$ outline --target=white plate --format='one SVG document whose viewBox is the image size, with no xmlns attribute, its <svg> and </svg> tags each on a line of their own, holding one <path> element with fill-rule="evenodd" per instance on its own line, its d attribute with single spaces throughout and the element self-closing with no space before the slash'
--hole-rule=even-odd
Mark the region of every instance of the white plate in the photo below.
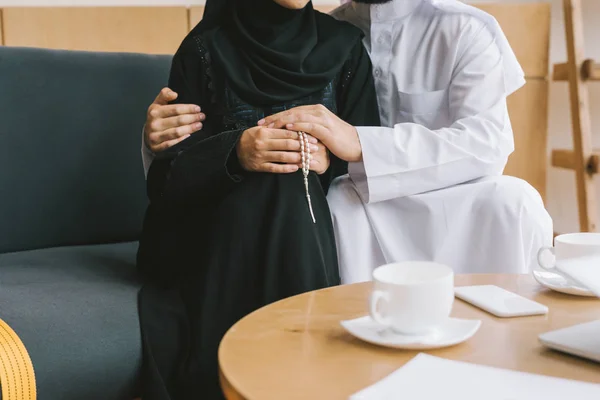
<svg viewBox="0 0 600 400">
<path fill-rule="evenodd" d="M 473 336 L 477 331 L 481 324 L 481 320 L 471 320 L 451 318 L 433 334 L 423 336 L 398 334 L 374 321 L 370 316 L 365 316 L 357 319 L 342 321 L 341 324 L 346 330 L 354 336 L 364 341 L 372 344 L 401 349 L 418 350 L 434 349 L 451 346 L 464 342 Z"/>
<path fill-rule="evenodd" d="M 564 276 L 548 271 L 541 269 L 534 269 L 533 275 L 537 282 L 543 286 L 552 290 L 563 293 L 573 295 L 591 297 L 595 297 L 595 295 L 590 291 L 574 283 L 569 282 Z"/>
</svg>

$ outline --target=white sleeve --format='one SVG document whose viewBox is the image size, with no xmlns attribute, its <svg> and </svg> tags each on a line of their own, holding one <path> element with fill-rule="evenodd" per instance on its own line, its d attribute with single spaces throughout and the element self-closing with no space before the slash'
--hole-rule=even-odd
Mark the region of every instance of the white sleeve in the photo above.
<svg viewBox="0 0 600 400">
<path fill-rule="evenodd" d="M 502 55 L 492 35 L 485 30 L 477 35 L 457 65 L 448 90 L 449 112 L 453 123 L 448 127 L 433 130 L 415 123 L 401 123 L 391 127 L 357 127 L 363 153 L 363 160 L 358 163 L 350 163 L 349 172 L 358 189 L 363 201 L 373 203 L 444 188 L 485 176 L 502 174 L 508 158 L 514 149 L 514 140 L 506 103 L 507 92 Z"/>
<path fill-rule="evenodd" d="M 142 161 L 144 169 L 145 176 L 147 177 L 148 171 L 152 162 L 154 158 L 154 154 L 147 145 L 145 141 L 144 128 L 142 130 L 142 142 L 141 149 Z"/>
</svg>

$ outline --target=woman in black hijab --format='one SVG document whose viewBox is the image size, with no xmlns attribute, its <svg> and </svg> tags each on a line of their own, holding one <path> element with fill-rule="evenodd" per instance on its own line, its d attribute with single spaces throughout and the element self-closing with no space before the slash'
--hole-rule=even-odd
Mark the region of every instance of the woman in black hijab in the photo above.
<svg viewBox="0 0 600 400">
<path fill-rule="evenodd" d="M 217 348 L 223 335 L 236 321 L 262 306 L 286 297 L 340 283 L 333 228 L 325 195 L 333 179 L 348 172 L 346 163 L 330 154 L 330 166 L 320 176 L 311 170 L 304 179 L 301 171 L 289 174 L 251 172 L 243 168 L 238 157 L 240 139 L 265 116 L 300 105 L 322 104 L 352 125 L 379 125 L 379 117 L 369 58 L 361 43 L 361 33 L 357 28 L 316 11 L 309 0 L 208 0 L 204 19 L 185 39 L 173 60 L 169 85 L 179 96 L 177 102 L 201 105 L 206 116 L 203 130 L 156 156 L 150 168 L 147 180 L 149 203 L 138 255 L 138 268 L 147 280 L 140 293 L 140 313 L 144 350 L 143 400 L 217 399 L 222 397 L 218 384 Z"/>
</svg>

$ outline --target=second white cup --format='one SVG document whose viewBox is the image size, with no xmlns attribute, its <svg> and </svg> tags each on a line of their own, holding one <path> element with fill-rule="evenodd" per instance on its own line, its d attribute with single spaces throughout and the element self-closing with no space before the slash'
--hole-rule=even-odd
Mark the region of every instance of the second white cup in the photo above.
<svg viewBox="0 0 600 400">
<path fill-rule="evenodd" d="M 381 266 L 373 271 L 374 289 L 370 297 L 370 315 L 379 324 L 390 327 L 395 332 L 407 335 L 425 335 L 433 332 L 447 320 L 450 314 L 454 300 L 454 274 L 452 269 L 445 265 L 431 262 L 404 262 Z"/>
<path fill-rule="evenodd" d="M 591 259 L 594 257 L 600 259 L 600 233 L 572 233 L 557 236 L 554 241 L 554 247 L 544 247 L 539 250 L 538 255 L 538 264 L 544 269 L 552 271 L 556 273 L 561 273 L 555 268 L 563 263 L 568 263 L 575 259 Z M 589 263 L 589 268 L 594 268 L 598 267 L 598 263 Z M 548 263 L 547 253 L 554 259 Z"/>
</svg>

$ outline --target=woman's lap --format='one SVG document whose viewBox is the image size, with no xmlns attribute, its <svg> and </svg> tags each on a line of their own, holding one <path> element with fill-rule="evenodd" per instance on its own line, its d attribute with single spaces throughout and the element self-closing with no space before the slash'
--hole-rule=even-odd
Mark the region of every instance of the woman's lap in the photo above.
<svg viewBox="0 0 600 400">
<path fill-rule="evenodd" d="M 195 244 L 193 237 L 187 238 L 187 249 L 179 256 L 190 276 L 168 290 L 149 286 L 140 292 L 140 312 L 146 357 L 145 373 L 158 370 L 163 381 L 175 376 L 178 382 L 164 385 L 185 387 L 186 395 L 197 389 L 201 398 L 219 398 L 217 353 L 220 340 L 227 330 L 242 317 L 262 306 L 283 298 L 311 290 L 339 284 L 339 276 L 333 231 L 329 209 L 316 177 L 311 180 L 312 190 L 311 195 L 317 219 L 316 225 L 312 222 L 305 199 L 301 176 L 253 176 L 240 184 L 238 188 L 224 198 L 212 211 L 210 227 L 200 226 L 202 240 Z M 192 219 L 184 222 L 189 227 L 203 223 Z M 188 229 L 187 235 L 194 235 L 194 230 Z M 156 387 L 156 377 L 151 380 Z"/>
</svg>

